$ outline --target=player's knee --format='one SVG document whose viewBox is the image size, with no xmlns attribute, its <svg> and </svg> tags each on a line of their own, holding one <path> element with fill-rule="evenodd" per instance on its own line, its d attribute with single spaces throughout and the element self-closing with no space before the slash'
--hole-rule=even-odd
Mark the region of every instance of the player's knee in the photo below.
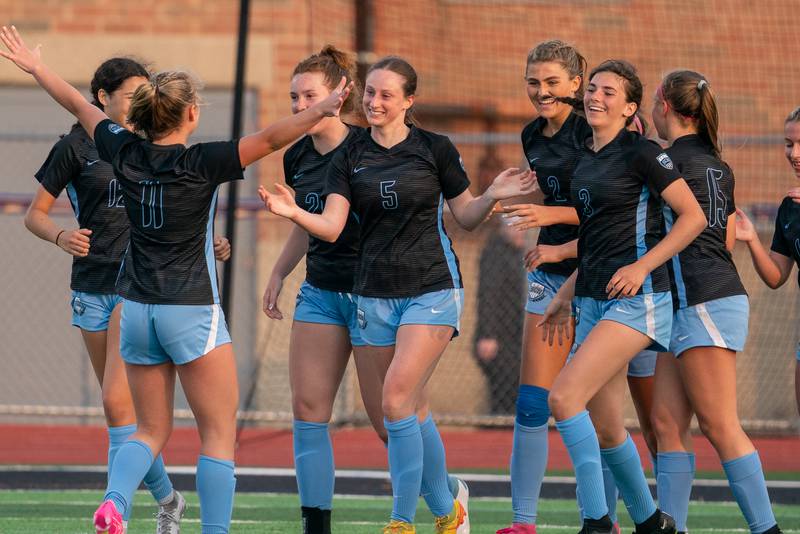
<svg viewBox="0 0 800 534">
<path fill-rule="evenodd" d="M 734 441 L 743 431 L 738 420 L 728 420 L 708 418 L 698 415 L 698 424 L 703 435 L 717 448 L 718 448 Z"/>
<path fill-rule="evenodd" d="M 650 426 L 656 442 L 658 450 L 675 450 L 676 444 L 680 443 L 680 439 L 683 431 L 678 422 L 667 409 L 660 407 L 655 407 L 650 415 Z"/>
<path fill-rule="evenodd" d="M 608 449 L 616 447 L 622 444 L 627 438 L 627 430 L 622 426 L 615 427 L 608 425 L 597 425 L 596 423 L 595 427 L 599 445 L 601 449 Z"/>
<path fill-rule="evenodd" d="M 392 385 L 387 382 L 384 386 L 382 398 L 382 409 L 385 417 L 391 420 L 398 420 L 409 416 L 415 414 L 415 405 L 410 393 L 403 388 Z"/>
<path fill-rule="evenodd" d="M 102 402 L 105 416 L 110 426 L 120 426 L 128 424 L 135 420 L 135 412 L 129 392 L 125 391 L 121 392 L 120 391 L 102 391 Z"/>
<path fill-rule="evenodd" d="M 292 403 L 293 415 L 295 419 L 308 422 L 322 423 L 326 423 L 330 421 L 332 414 L 332 407 L 327 403 L 312 399 L 306 398 L 294 397 Z"/>
<path fill-rule="evenodd" d="M 548 403 L 550 410 L 555 418 L 560 421 L 565 419 L 575 414 L 578 410 L 574 409 L 575 402 L 571 394 L 558 386 L 556 386 L 549 392 L 548 399 Z"/>
<path fill-rule="evenodd" d="M 168 440 L 172 430 L 172 421 L 139 421 L 137 427 L 137 434 L 142 437 L 147 441 L 153 443 L 156 449 L 161 450 Z"/>
<path fill-rule="evenodd" d="M 538 427 L 546 424 L 550 416 L 550 408 L 548 404 L 549 390 L 536 386 L 520 384 L 516 405 L 516 420 L 518 424 L 528 427 Z"/>
</svg>

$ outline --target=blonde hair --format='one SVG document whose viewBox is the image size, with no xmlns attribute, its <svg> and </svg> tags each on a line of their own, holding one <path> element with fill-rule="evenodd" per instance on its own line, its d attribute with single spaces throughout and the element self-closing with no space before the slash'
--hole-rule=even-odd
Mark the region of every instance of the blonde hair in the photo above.
<svg viewBox="0 0 800 534">
<path fill-rule="evenodd" d="M 137 133 L 143 135 L 151 141 L 162 138 L 181 126 L 186 108 L 199 103 L 199 98 L 197 93 L 200 83 L 195 77 L 185 71 L 165 71 L 153 75 L 148 83 L 142 85 L 134 93 L 127 119 Z"/>
</svg>

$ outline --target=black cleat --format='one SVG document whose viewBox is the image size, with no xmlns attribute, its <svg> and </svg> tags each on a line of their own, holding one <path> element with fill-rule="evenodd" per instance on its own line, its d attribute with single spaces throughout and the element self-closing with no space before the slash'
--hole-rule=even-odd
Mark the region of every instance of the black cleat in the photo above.
<svg viewBox="0 0 800 534">
<path fill-rule="evenodd" d="M 583 527 L 577 534 L 611 534 L 612 532 L 613 524 L 608 515 L 606 515 L 599 519 L 584 519 Z"/>
<path fill-rule="evenodd" d="M 776 524 L 768 530 L 763 533 L 764 534 L 783 534 L 781 530 L 777 524 Z"/>
<path fill-rule="evenodd" d="M 331 511 L 318 508 L 306 507 L 301 507 L 302 517 L 302 534 L 331 534 Z"/>
<path fill-rule="evenodd" d="M 636 525 L 636 529 L 634 534 L 677 534 L 675 522 L 672 517 L 660 510 L 658 508 L 655 513 L 643 523 Z"/>
</svg>

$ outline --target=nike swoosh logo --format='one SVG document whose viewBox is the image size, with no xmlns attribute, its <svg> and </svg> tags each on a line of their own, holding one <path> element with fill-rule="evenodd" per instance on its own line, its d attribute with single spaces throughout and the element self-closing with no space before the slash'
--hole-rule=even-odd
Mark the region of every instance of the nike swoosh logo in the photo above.
<svg viewBox="0 0 800 534">
<path fill-rule="evenodd" d="M 356 168 L 353 170 L 353 174 L 356 174 L 363 170 L 367 168 L 368 167 L 358 167 L 360 168 Z"/>
<path fill-rule="evenodd" d="M 687 335 L 683 335 L 685 336 L 679 336 L 677 339 L 677 341 L 681 342 L 685 340 L 690 336 Z"/>
<path fill-rule="evenodd" d="M 529 160 L 530 164 L 534 164 L 539 158 L 540 160 L 540 157 L 535 157 L 537 158 L 533 158 Z"/>
<path fill-rule="evenodd" d="M 446 310 L 436 310 L 435 308 L 431 308 L 431 313 L 435 314 L 439 314 L 444 312 Z"/>
<path fill-rule="evenodd" d="M 625 314 L 630 315 L 632 315 L 632 312 L 626 310 L 619 307 L 617 307 L 616 306 L 615 311 Z"/>
<path fill-rule="evenodd" d="M 299 180 L 304 174 L 305 173 L 300 173 L 293 176 L 293 182 L 295 182 Z"/>
<path fill-rule="evenodd" d="M 92 160 L 87 162 L 87 166 L 91 166 L 95 164 L 101 160 Z"/>
</svg>

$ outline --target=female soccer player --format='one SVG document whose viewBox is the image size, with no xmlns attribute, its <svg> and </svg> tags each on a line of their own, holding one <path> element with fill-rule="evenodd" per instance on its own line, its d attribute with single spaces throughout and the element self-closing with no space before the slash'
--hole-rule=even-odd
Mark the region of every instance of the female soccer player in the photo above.
<svg viewBox="0 0 800 534">
<path fill-rule="evenodd" d="M 76 116 L 96 145 L 99 158 L 112 164 L 132 227 L 130 243 L 117 287 L 124 300 L 121 322 L 121 350 L 138 420 L 137 432 L 119 448 L 110 473 L 105 499 L 93 517 L 97 532 L 123 533 L 122 516 L 130 507 L 131 497 L 171 433 L 175 373 L 176 369 L 198 424 L 201 441 L 201 454 L 197 469 L 197 485 L 200 501 L 203 534 L 228 533 L 235 484 L 233 459 L 238 392 L 233 351 L 218 301 L 215 266 L 212 254 L 213 215 L 218 184 L 243 177 L 241 169 L 289 142 L 327 116 L 335 115 L 348 92 L 344 80 L 330 96 L 315 106 L 238 141 L 197 144 L 187 149 L 185 143 L 198 124 L 199 112 L 195 83 L 185 72 L 159 72 L 134 92 L 127 118 L 134 130 L 147 136 L 147 141 L 108 119 L 105 113 L 91 104 L 42 62 L 39 49 L 29 50 L 14 27 L 1 29 L 0 38 L 9 51 L 0 54 L 28 73 L 61 105 Z"/>
<path fill-rule="evenodd" d="M 772 289 L 777 289 L 787 281 L 793 267 L 793 260 L 800 268 L 800 205 L 797 200 L 800 196 L 800 188 L 794 188 L 782 202 L 778 210 L 772 244 L 769 252 L 763 247 L 752 223 L 743 211 L 737 209 L 736 238 L 747 243 L 756 270 L 764 282 Z M 800 107 L 789 114 L 784 123 L 785 147 L 785 155 L 796 177 L 800 180 Z M 800 345 L 798 345 L 795 375 L 795 389 L 798 412 L 800 414 Z"/>
<path fill-rule="evenodd" d="M 585 110 L 594 135 L 572 174 L 571 193 L 580 218 L 577 272 L 567 280 L 546 311 L 543 321 L 562 335 L 571 322 L 573 292 L 578 310 L 575 338 L 577 350 L 554 383 L 549 400 L 559 430 L 573 462 L 585 516 L 582 534 L 609 533 L 612 528 L 603 488 L 601 456 L 611 470 L 639 534 L 675 533 L 674 521 L 655 507 L 644 477 L 638 453 L 623 424 L 623 392 L 627 364 L 636 354 L 652 345 L 668 346 L 672 313 L 669 278 L 665 262 L 695 238 L 705 225 L 705 218 L 690 190 L 659 146 L 626 129 L 641 103 L 642 85 L 633 66 L 622 60 L 607 60 L 592 71 L 584 99 Z M 670 232 L 662 236 L 662 198 L 680 215 Z M 602 432 L 598 435 L 586 409 L 592 409 L 592 418 Z"/>
<path fill-rule="evenodd" d="M 119 323 L 122 299 L 115 293 L 115 284 L 129 237 L 129 224 L 118 183 L 109 164 L 99 159 L 96 146 L 79 122 L 53 147 L 41 168 L 35 175 L 40 185 L 25 217 L 26 227 L 39 238 L 52 242 L 74 257 L 71 278 L 72 300 L 72 324 L 80 329 L 94 371 L 102 390 L 103 407 L 108 427 L 109 440 L 108 463 L 110 471 L 117 450 L 136 430 L 135 413 L 122 361 L 119 355 Z M 147 68 L 130 58 L 118 57 L 104 61 L 96 70 L 91 82 L 92 103 L 119 124 L 126 124 L 126 117 L 134 91 L 149 79 Z M 157 517 L 158 532 L 175 532 L 185 507 L 185 501 L 179 492 L 174 492 L 159 455 L 144 478 L 144 482 L 160 505 Z M 48 215 L 56 199 L 65 188 L 79 224 L 78 230 L 61 229 Z M 215 243 L 216 258 L 224 260 L 230 254 L 230 244 L 220 236 Z M 123 518 L 127 523 L 129 510 Z"/>
<path fill-rule="evenodd" d="M 465 512 L 448 490 L 444 450 L 432 419 L 418 411 L 427 382 L 450 339 L 458 333 L 463 291 L 457 260 L 442 222 L 445 198 L 458 224 L 472 230 L 486 218 L 496 201 L 529 192 L 535 184 L 530 172 L 510 169 L 500 174 L 482 196 L 474 198 L 468 190 L 469 182 L 456 149 L 447 138 L 410 125 L 410 112 L 416 95 L 417 75 L 409 63 L 398 57 L 386 57 L 370 67 L 362 105 L 371 128 L 333 157 L 329 173 L 326 204 L 322 214 L 312 214 L 298 207 L 288 189 L 276 184 L 277 192 L 258 191 L 270 211 L 290 219 L 321 239 L 334 242 L 345 226 L 351 206 L 361 223 L 360 239 L 361 253 L 354 292 L 358 295 L 358 321 L 370 358 L 384 366 L 382 404 L 389 441 L 389 460 L 394 499 L 391 522 L 383 529 L 385 534 L 416 532 L 413 523 L 419 493 L 433 493 L 437 502 L 428 501 L 436 518 L 436 533 L 461 533 L 465 526 Z M 436 474 L 423 477 L 423 470 Z"/>
</svg>

